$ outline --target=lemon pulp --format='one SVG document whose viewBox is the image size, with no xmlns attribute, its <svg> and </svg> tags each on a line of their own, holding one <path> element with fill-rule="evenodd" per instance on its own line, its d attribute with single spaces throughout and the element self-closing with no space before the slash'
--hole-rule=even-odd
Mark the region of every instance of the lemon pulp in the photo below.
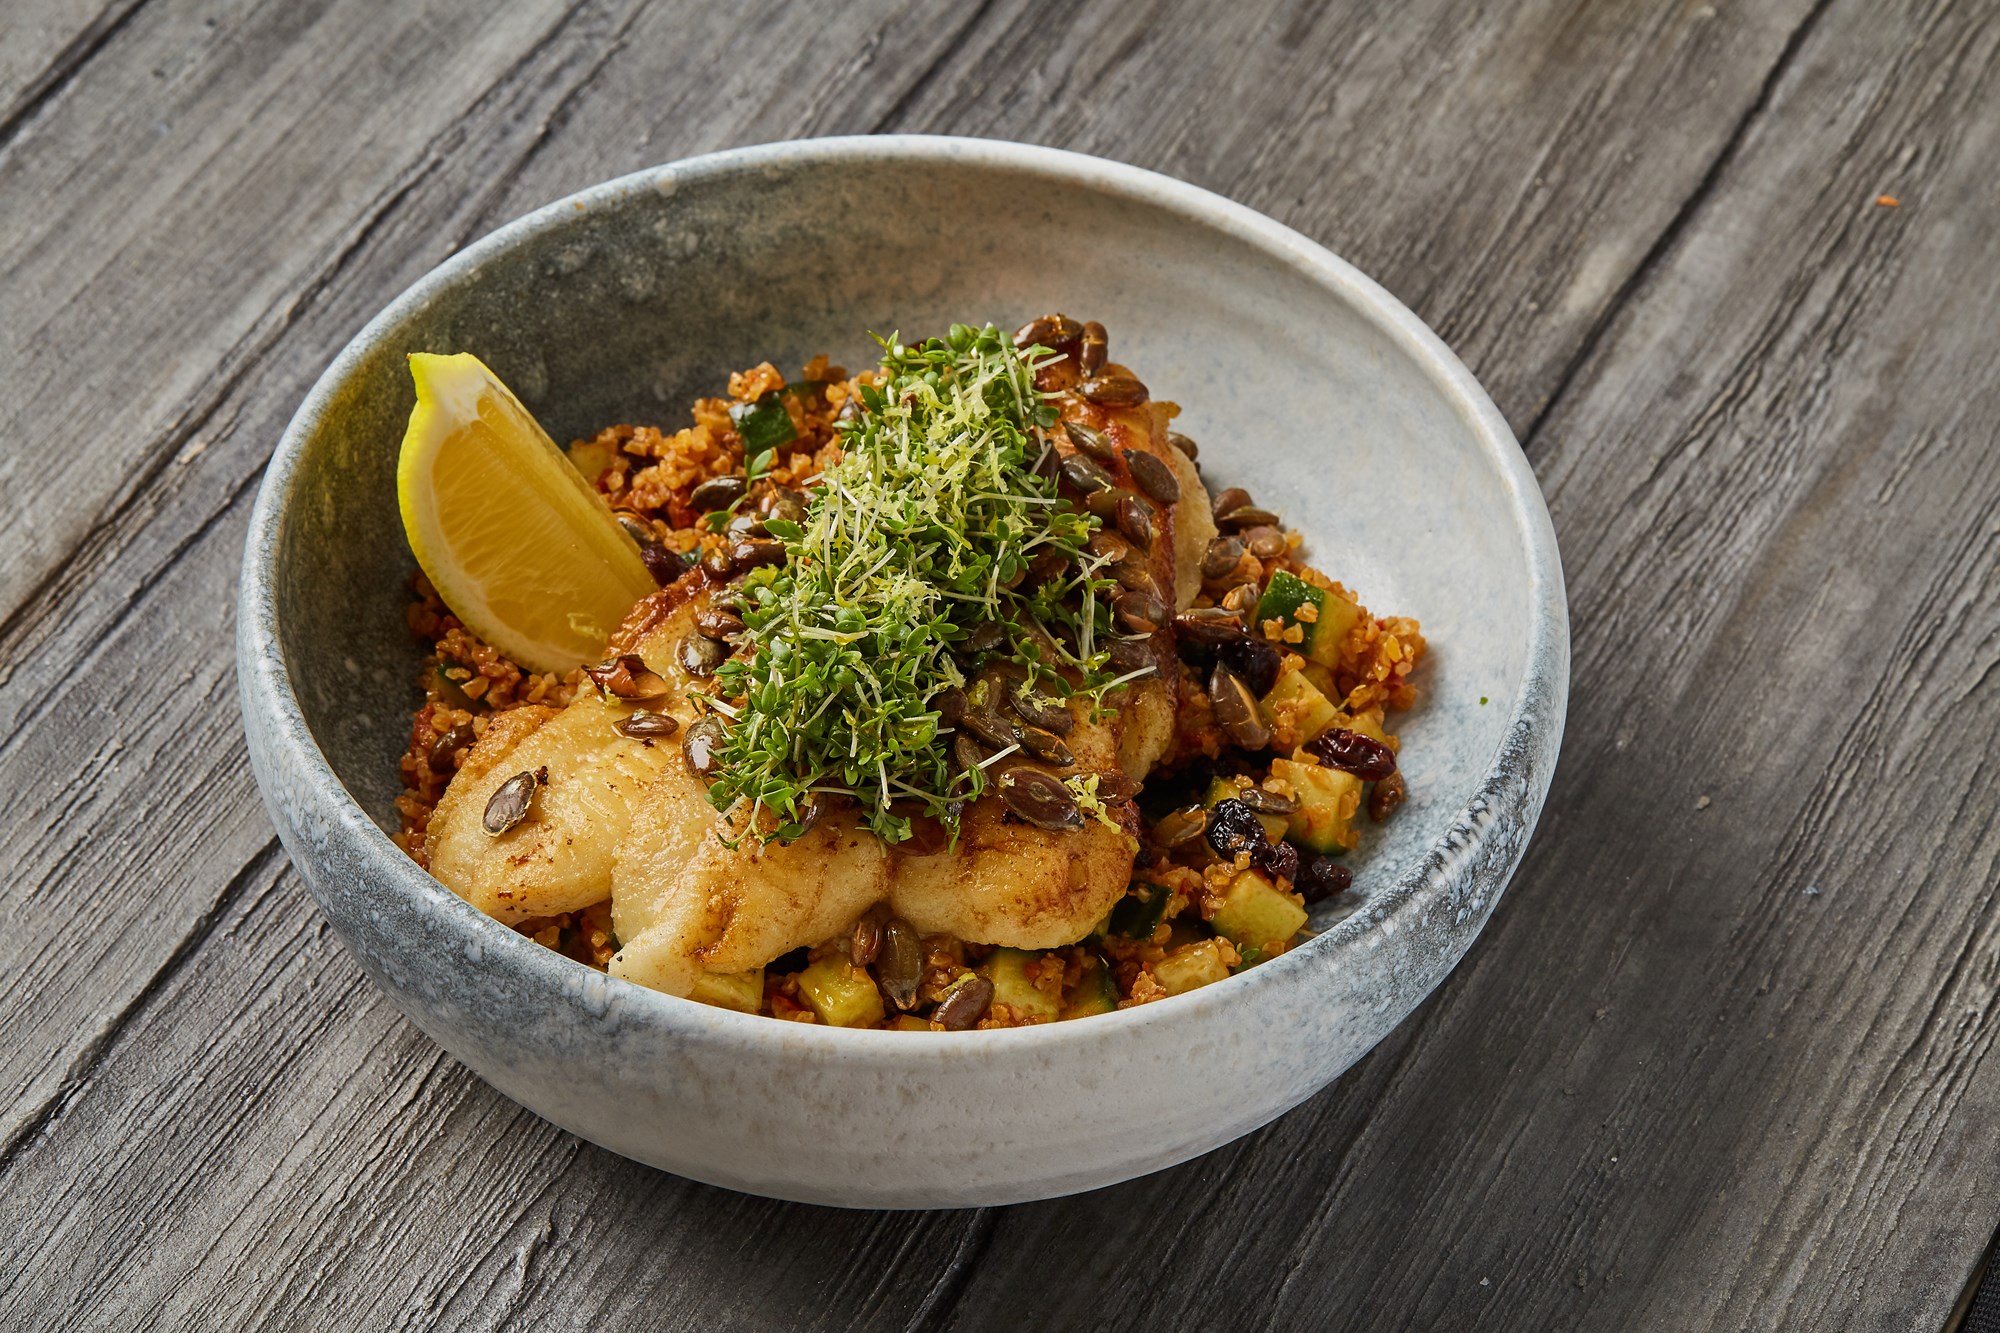
<svg viewBox="0 0 2000 1333">
<path fill-rule="evenodd" d="M 602 657 L 608 636 L 634 603 L 657 587 L 632 537 L 621 528 L 604 501 L 500 379 L 475 356 L 417 353 L 408 357 L 417 397 L 402 445 L 398 470 L 399 503 L 411 551 L 446 605 L 472 632 L 530 671 L 566 671 Z"/>
</svg>

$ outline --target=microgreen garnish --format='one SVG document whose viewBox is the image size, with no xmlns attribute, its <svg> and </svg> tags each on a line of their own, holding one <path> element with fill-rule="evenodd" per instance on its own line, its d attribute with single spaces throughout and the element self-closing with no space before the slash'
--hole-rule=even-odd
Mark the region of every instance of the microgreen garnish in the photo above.
<svg viewBox="0 0 2000 1333">
<path fill-rule="evenodd" d="M 1111 582 L 1085 547 L 1099 520 L 1059 499 L 1053 468 L 1037 469 L 1058 414 L 1033 385 L 1041 347 L 1017 351 L 999 329 L 953 325 L 948 336 L 913 346 L 884 342 L 883 380 L 861 389 L 858 414 L 839 425 L 844 458 L 819 478 L 802 524 L 766 523 L 787 546 L 787 563 L 753 570 L 738 593 L 749 650 L 718 669 L 719 695 L 736 702 L 709 794 L 717 809 L 746 816 L 743 827 L 757 829 L 764 810 L 778 821 L 768 837 L 796 837 L 813 793 L 851 797 L 875 833 L 892 843 L 911 837 L 911 814 L 928 814 L 956 833 L 960 807 L 991 783 L 984 767 L 961 771 L 950 762 L 949 732 L 933 700 L 981 663 L 1011 662 L 1026 670 L 1031 687 L 1059 699 L 1079 695 L 1097 701 L 1110 688 Z M 1001 645 L 976 663 L 960 656 L 971 633 L 989 622 L 1006 630 Z M 1063 556 L 1061 572 L 1031 587 L 1028 566 L 1051 549 Z"/>
</svg>

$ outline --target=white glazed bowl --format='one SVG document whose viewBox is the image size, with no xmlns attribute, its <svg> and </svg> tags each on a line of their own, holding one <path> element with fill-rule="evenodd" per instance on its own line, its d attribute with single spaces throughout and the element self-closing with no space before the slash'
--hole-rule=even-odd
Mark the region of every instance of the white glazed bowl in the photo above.
<svg viewBox="0 0 2000 1333">
<path fill-rule="evenodd" d="M 1383 1037 L 1446 975 L 1482 927 L 1530 838 L 1557 755 L 1567 690 L 1567 620 L 1556 543 L 1535 482 L 1501 416 L 1447 347 L 1380 287 L 1315 244 L 1246 208 L 1160 175 L 1076 154 L 992 141 L 887 136 L 784 143 L 711 155 L 599 185 L 510 224 L 436 269 L 369 324 L 320 379 L 276 449 L 253 516 L 240 593 L 239 680 L 251 758 L 274 823 L 316 899 L 364 969 L 416 1024 L 507 1096 L 610 1150 L 698 1180 L 783 1198 L 860 1207 L 986 1205 L 1083 1191 L 1181 1162 L 1256 1128 L 1326 1085 Z M 1399 723 L 1410 803 L 1356 855 L 1357 891 L 1315 916 L 1325 933 L 1297 950 L 1207 989 L 1111 1015 L 1039 1028 L 953 1034 L 831 1030 L 716 1010 L 607 979 L 484 918 L 415 866 L 387 838 L 420 657 L 401 620 L 409 568 L 393 490 L 397 448 L 411 401 L 405 353 L 473 351 L 489 362 L 561 440 L 622 420 L 680 425 L 692 398 L 761 359 L 792 368 L 820 350 L 855 368 L 871 361 L 868 332 L 922 334 L 956 321 L 1013 324 L 1054 309 L 1107 324 L 1113 354 L 1180 405 L 1211 487 L 1240 483 L 1307 533 L 1310 555 L 1376 609 L 1419 617 L 1433 648 L 1422 705 Z"/>
</svg>

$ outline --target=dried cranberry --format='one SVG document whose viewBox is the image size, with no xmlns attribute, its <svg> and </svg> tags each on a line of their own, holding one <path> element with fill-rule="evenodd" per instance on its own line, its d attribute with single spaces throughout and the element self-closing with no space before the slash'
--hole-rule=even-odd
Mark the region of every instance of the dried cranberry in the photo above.
<svg viewBox="0 0 2000 1333">
<path fill-rule="evenodd" d="M 1396 755 L 1385 744 L 1351 730 L 1333 729 L 1308 743 L 1305 748 L 1330 767 L 1344 771 L 1366 780 L 1381 780 L 1396 771 Z"/>
<path fill-rule="evenodd" d="M 1287 842 L 1281 841 L 1274 843 L 1268 843 L 1253 852 L 1253 862 L 1276 879 L 1296 881 L 1299 871 L 1300 859 L 1297 849 Z"/>
<path fill-rule="evenodd" d="M 1255 855 L 1267 842 L 1266 831 L 1254 812 L 1244 802 L 1234 799 L 1226 799 L 1217 803 L 1210 811 L 1205 835 L 1210 846 L 1219 857 L 1230 860 L 1243 853 Z"/>
<path fill-rule="evenodd" d="M 1308 903 L 1318 902 L 1351 888 L 1353 876 L 1349 867 L 1329 857 L 1315 856 L 1306 860 L 1293 886 Z"/>
<path fill-rule="evenodd" d="M 1215 651 L 1217 659 L 1230 669 L 1260 698 L 1269 693 L 1275 684 L 1282 668 L 1283 654 L 1271 644 L 1263 639 L 1246 637 L 1218 646 Z"/>
</svg>

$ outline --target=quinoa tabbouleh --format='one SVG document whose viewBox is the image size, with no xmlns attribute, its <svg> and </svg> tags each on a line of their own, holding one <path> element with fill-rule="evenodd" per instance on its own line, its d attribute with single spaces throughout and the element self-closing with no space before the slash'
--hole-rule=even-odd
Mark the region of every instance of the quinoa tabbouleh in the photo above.
<svg viewBox="0 0 2000 1333">
<path fill-rule="evenodd" d="M 730 376 L 727 397 L 697 399 L 687 428 L 616 425 L 567 449 L 655 581 L 589 661 L 522 663 L 473 632 L 419 573 L 408 625 L 432 653 L 402 766 L 400 846 L 480 910 L 579 962 L 672 994 L 794 1021 L 925 1030 L 1005 1027 L 1103 1013 L 1213 983 L 1303 942 L 1308 905 L 1351 888 L 1345 854 L 1405 799 L 1387 716 L 1412 705 L 1425 644 L 1415 620 L 1376 616 L 1302 557 L 1301 537 L 1239 487 L 1208 492 L 1193 441 L 1171 429 L 1179 410 L 1110 356 L 1104 327 L 1050 314 L 1008 335 L 961 325 L 920 345 L 885 344 L 882 363 L 855 374 L 818 356 L 790 380 L 769 362 Z"/>
</svg>

